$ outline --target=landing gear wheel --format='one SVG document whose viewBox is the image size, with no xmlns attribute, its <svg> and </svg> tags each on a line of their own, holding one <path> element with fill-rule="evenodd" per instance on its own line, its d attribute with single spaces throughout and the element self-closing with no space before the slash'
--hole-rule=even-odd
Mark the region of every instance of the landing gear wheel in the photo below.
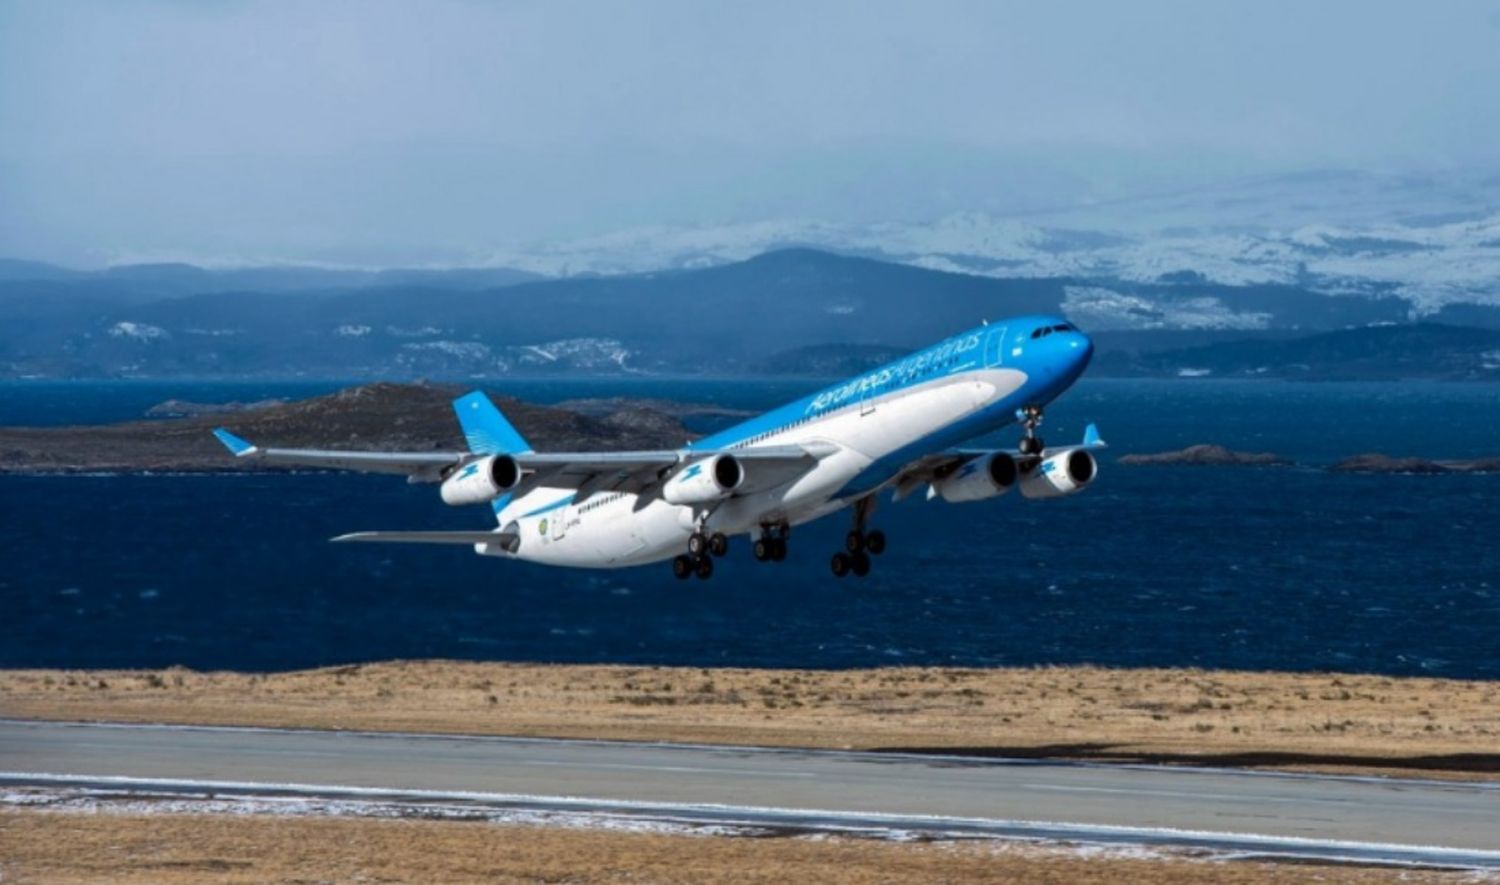
<svg viewBox="0 0 1500 885">
<path fill-rule="evenodd" d="M 695 567 L 694 561 L 688 556 L 684 554 L 674 558 L 672 562 L 672 568 L 673 574 L 677 579 L 682 580 L 687 578 L 694 573 Z"/>
<path fill-rule="evenodd" d="M 759 538 L 754 543 L 752 548 L 754 557 L 757 561 L 764 562 L 773 559 L 773 552 L 774 542 L 766 538 Z"/>
<path fill-rule="evenodd" d="M 716 532 L 709 537 L 708 542 L 708 548 L 714 557 L 722 557 L 727 554 L 729 541 L 727 536 L 722 533 Z"/>
<path fill-rule="evenodd" d="M 878 529 L 870 531 L 865 537 L 864 542 L 864 548 L 870 555 L 879 555 L 885 551 L 886 547 L 886 537 L 883 531 Z"/>
<path fill-rule="evenodd" d="M 1020 445 L 1020 450 L 1022 454 L 1030 456 L 1040 455 L 1046 446 L 1040 437 L 1028 436 L 1022 439 Z"/>
<path fill-rule="evenodd" d="M 688 541 L 688 550 L 691 555 L 695 557 L 700 557 L 707 551 L 709 542 L 708 538 L 703 532 L 694 532 L 690 537 Z"/>
<path fill-rule="evenodd" d="M 847 575 L 851 571 L 853 564 L 849 555 L 842 552 L 834 554 L 830 563 L 833 574 L 837 577 L 841 578 Z"/>
<path fill-rule="evenodd" d="M 780 562 L 785 560 L 787 555 L 787 541 L 783 538 L 779 538 L 771 540 L 771 557 L 773 561 Z"/>
<path fill-rule="evenodd" d="M 845 548 L 848 553 L 853 554 L 860 552 L 864 549 L 866 541 L 864 533 L 857 529 L 847 532 L 845 540 Z"/>
<path fill-rule="evenodd" d="M 704 556 L 697 559 L 695 568 L 696 574 L 699 579 L 706 580 L 712 577 L 714 569 L 713 558 Z"/>
<path fill-rule="evenodd" d="M 863 577 L 869 574 L 871 563 L 868 555 L 861 551 L 849 556 L 853 573 L 859 577 Z"/>
</svg>

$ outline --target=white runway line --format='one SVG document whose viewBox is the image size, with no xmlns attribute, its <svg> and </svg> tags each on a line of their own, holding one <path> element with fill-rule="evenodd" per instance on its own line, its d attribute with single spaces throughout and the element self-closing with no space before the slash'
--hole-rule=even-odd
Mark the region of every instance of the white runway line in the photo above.
<svg viewBox="0 0 1500 885">
<path fill-rule="evenodd" d="M 624 819 L 695 829 L 694 821 L 733 829 L 786 828 L 856 835 L 874 833 L 883 838 L 903 838 L 902 833 L 917 831 L 928 837 L 1013 839 L 1201 848 L 1228 857 L 1298 857 L 1360 863 L 1373 861 L 1414 866 L 1435 866 L 1500 871 L 1500 853 L 1443 847 L 1314 839 L 1164 828 L 918 815 L 907 815 L 713 804 L 604 800 L 580 797 L 459 791 L 415 790 L 351 786 L 17 772 L 0 772 L 0 781 L 98 790 L 100 786 L 118 787 L 129 792 L 169 794 L 187 791 L 222 802 L 216 791 L 235 791 L 247 794 L 241 801 L 282 802 L 329 800 L 324 814 L 339 814 L 337 800 L 361 800 L 375 808 L 415 811 L 409 802 L 459 801 L 501 807 L 509 815 L 532 814 L 544 823 L 549 815 L 572 812 L 583 826 L 592 818 Z M 9 803 L 14 793 L 3 793 L 0 803 Z M 170 810 L 184 811 L 180 802 Z M 295 798 L 274 794 L 301 794 Z"/>
</svg>

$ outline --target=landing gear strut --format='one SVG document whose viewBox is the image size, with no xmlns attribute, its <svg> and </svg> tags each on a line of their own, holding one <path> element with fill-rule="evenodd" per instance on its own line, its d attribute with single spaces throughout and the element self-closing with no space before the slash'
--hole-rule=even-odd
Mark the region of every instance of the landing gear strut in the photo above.
<svg viewBox="0 0 1500 885">
<path fill-rule="evenodd" d="M 1045 447 L 1044 441 L 1035 433 L 1043 418 L 1043 407 L 1032 405 L 1017 410 L 1017 418 L 1023 426 L 1024 434 L 1020 444 L 1020 452 L 1024 455 L 1034 456 L 1041 454 Z"/>
<path fill-rule="evenodd" d="M 854 507 L 854 525 L 845 538 L 845 550 L 835 553 L 830 562 L 831 570 L 836 577 L 843 577 L 851 572 L 860 578 L 869 573 L 871 566 L 871 556 L 883 553 L 886 548 L 886 537 L 883 531 L 877 529 L 866 531 L 866 524 L 875 507 L 875 497 L 869 496 L 856 503 Z"/>
</svg>

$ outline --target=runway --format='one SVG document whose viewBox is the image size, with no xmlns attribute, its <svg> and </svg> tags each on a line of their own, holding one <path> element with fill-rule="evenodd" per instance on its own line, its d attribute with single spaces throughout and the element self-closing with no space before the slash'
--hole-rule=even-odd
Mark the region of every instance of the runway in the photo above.
<svg viewBox="0 0 1500 885">
<path fill-rule="evenodd" d="M 1500 784 L 1474 784 L 894 754 L 556 740 L 233 728 L 50 723 L 0 720 L 0 785 L 114 792 L 241 796 L 289 796 L 415 804 L 439 802 L 466 808 L 560 812 L 682 824 L 750 826 L 792 831 L 1039 839 L 1186 847 L 1226 853 L 1500 869 Z"/>
</svg>

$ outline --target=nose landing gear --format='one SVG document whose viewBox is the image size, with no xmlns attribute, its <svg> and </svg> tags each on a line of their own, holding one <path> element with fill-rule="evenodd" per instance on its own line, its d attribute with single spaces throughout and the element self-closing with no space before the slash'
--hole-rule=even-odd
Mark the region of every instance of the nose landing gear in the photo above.
<svg viewBox="0 0 1500 885">
<path fill-rule="evenodd" d="M 1043 410 L 1041 406 L 1027 406 L 1017 410 L 1016 416 L 1024 428 L 1024 435 L 1020 443 L 1020 452 L 1024 455 L 1033 456 L 1040 455 L 1045 448 L 1045 443 L 1036 433 L 1037 429 L 1043 420 Z"/>
</svg>

